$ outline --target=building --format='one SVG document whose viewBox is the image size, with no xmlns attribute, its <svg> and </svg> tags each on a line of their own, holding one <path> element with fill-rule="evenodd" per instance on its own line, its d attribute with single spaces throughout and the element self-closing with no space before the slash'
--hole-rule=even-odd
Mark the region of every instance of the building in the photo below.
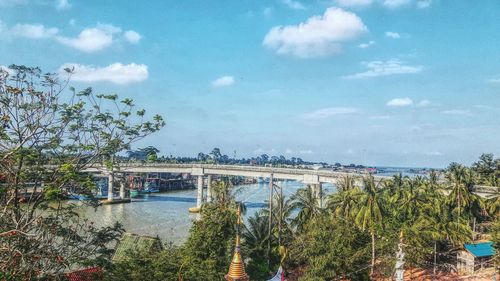
<svg viewBox="0 0 500 281">
<path fill-rule="evenodd" d="M 114 261 L 118 261 L 124 259 L 128 255 L 132 253 L 140 251 L 141 252 L 152 253 L 156 252 L 161 251 L 163 247 L 159 238 L 134 234 L 130 233 L 124 233 L 118 244 L 115 249 L 115 253 L 112 259 Z"/>
<path fill-rule="evenodd" d="M 248 275 L 245 273 L 244 262 L 241 255 L 240 239 L 239 232 L 239 226 L 241 222 L 241 214 L 240 209 L 238 206 L 237 215 L 237 229 L 236 242 L 234 254 L 230 265 L 228 273 L 224 276 L 227 281 L 248 281 L 249 279 Z"/>
<path fill-rule="evenodd" d="M 495 253 L 495 250 L 493 246 L 493 242 L 478 242 L 480 243 L 468 244 L 464 244 L 464 249 L 458 252 L 457 257 L 457 268 L 458 272 L 463 273 L 472 274 L 476 271 L 485 268 L 493 267 L 493 263 L 492 259 Z"/>
</svg>

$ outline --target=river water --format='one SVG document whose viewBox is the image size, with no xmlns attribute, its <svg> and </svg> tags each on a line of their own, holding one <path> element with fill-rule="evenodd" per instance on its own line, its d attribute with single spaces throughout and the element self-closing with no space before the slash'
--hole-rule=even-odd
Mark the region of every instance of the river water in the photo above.
<svg viewBox="0 0 500 281">
<path fill-rule="evenodd" d="M 85 206 L 80 207 L 82 216 L 87 218 L 98 226 L 104 226 L 111 225 L 117 221 L 121 222 L 127 232 L 144 235 L 155 236 L 159 236 L 163 242 L 172 242 L 175 244 L 181 244 L 186 240 L 193 220 L 195 220 L 197 215 L 188 213 L 188 208 L 195 206 L 196 202 L 196 189 L 174 191 L 145 195 L 142 197 L 132 199 L 132 203 L 122 204 L 102 205 L 96 209 Z M 266 202 L 269 195 L 269 187 L 268 183 L 256 183 L 258 184 L 242 185 L 232 188 L 237 200 L 244 202 L 247 208 L 246 217 L 251 216 L 256 212 L 267 206 Z M 302 183 L 294 181 L 276 182 L 283 187 L 283 194 L 287 198 L 304 186 Z M 323 184 L 323 189 L 326 194 L 333 192 L 336 189 L 331 184 Z"/>
</svg>

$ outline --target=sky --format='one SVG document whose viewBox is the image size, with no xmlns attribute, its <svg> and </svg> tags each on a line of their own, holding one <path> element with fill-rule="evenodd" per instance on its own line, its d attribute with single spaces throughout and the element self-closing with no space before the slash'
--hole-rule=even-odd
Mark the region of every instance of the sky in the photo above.
<svg viewBox="0 0 500 281">
<path fill-rule="evenodd" d="M 22 0 L 0 0 L 0 65 L 20 64 L 39 67 L 48 72 L 58 72 L 68 65 L 76 68 L 70 84 L 79 90 L 92 86 L 96 93 L 117 93 L 122 97 L 130 97 L 150 114 L 160 113 L 168 123 L 162 131 L 143 140 L 136 147 L 153 145 L 166 155 L 196 156 L 200 152 L 209 153 L 214 146 L 232 157 L 250 157 L 263 154 L 299 157 L 306 160 L 386 166 L 422 167 L 444 167 L 452 161 L 470 164 L 483 152 L 500 154 L 500 0 L 252 0 L 182 1 Z"/>
</svg>

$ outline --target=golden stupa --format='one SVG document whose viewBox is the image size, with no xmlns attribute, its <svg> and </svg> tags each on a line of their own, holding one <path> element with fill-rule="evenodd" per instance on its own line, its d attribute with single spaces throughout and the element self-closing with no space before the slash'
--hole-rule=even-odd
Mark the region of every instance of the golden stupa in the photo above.
<svg viewBox="0 0 500 281">
<path fill-rule="evenodd" d="M 229 269 L 228 274 L 225 275 L 225 279 L 229 281 L 247 281 L 249 280 L 248 276 L 245 272 L 244 264 L 243 260 L 241 256 L 240 243 L 239 229 L 239 225 L 241 221 L 240 213 L 240 209 L 238 206 L 237 217 L 238 215 L 237 221 L 238 225 L 237 227 L 236 244 L 234 253 Z"/>
</svg>

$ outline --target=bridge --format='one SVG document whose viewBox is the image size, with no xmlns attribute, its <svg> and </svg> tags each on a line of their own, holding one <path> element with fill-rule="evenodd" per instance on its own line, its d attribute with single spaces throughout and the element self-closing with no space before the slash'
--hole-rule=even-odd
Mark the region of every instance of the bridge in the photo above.
<svg viewBox="0 0 500 281">
<path fill-rule="evenodd" d="M 114 182 L 114 174 L 133 173 L 177 173 L 190 174 L 197 177 L 197 206 L 199 207 L 203 203 L 204 183 L 206 181 L 207 191 L 206 198 L 209 203 L 212 198 L 212 190 L 211 185 L 213 176 L 219 175 L 248 177 L 257 178 L 270 178 L 270 185 L 274 179 L 291 180 L 298 181 L 311 186 L 314 190 L 321 206 L 322 183 L 328 183 L 335 184 L 341 179 L 346 176 L 353 176 L 359 179 L 367 174 L 362 173 L 344 172 L 328 170 L 295 168 L 285 168 L 254 166 L 232 165 L 202 164 L 178 164 L 156 163 L 120 163 L 119 167 L 111 173 L 104 167 L 100 166 L 94 166 L 86 169 L 85 172 L 100 173 L 108 174 L 108 182 L 109 190 L 112 190 Z M 478 185 L 474 187 L 474 193 L 485 198 L 494 198 L 500 195 L 498 187 L 482 186 Z M 120 197 L 124 199 L 125 191 L 125 184 L 121 182 L 120 189 Z M 374 177 L 376 181 L 382 181 L 392 177 L 376 175 L 375 173 Z M 108 192 L 108 200 L 112 202 L 113 198 L 112 192 Z"/>
<path fill-rule="evenodd" d="M 212 198 L 212 191 L 211 187 L 212 177 L 218 175 L 277 179 L 298 181 L 313 187 L 317 196 L 321 196 L 322 184 L 327 183 L 336 184 L 338 180 L 348 175 L 360 177 L 367 174 L 342 172 L 329 170 L 325 170 L 285 168 L 254 166 L 230 165 L 202 164 L 177 164 L 155 163 L 120 163 L 119 168 L 111 173 L 104 167 L 96 166 L 85 169 L 86 172 L 109 174 L 108 186 L 112 188 L 114 180 L 112 174 L 119 173 L 177 173 L 190 174 L 197 177 L 197 207 L 203 203 L 204 181 L 206 181 L 207 189 L 207 201 L 210 202 Z M 373 175 L 378 181 L 386 179 L 390 177 Z M 120 197 L 125 193 L 124 184 L 120 185 Z M 108 191 L 108 200 L 112 202 L 113 198 L 112 193 Z"/>
</svg>

